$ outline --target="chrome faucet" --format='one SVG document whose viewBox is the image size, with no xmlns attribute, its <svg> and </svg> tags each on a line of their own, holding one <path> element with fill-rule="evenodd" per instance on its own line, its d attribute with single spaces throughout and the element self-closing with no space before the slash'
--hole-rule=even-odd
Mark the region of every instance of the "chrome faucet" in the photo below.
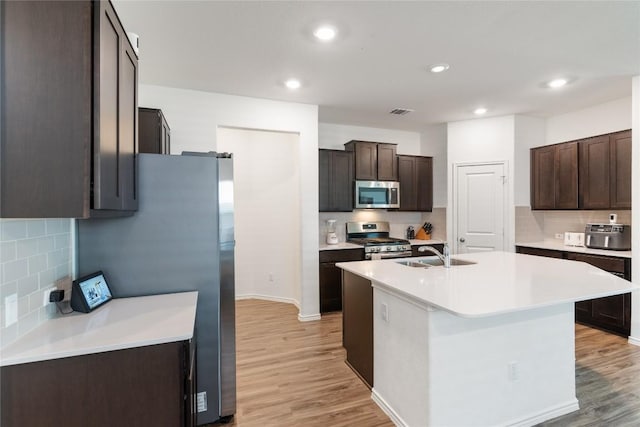
<svg viewBox="0 0 640 427">
<path fill-rule="evenodd" d="M 418 252 L 430 252 L 436 255 L 439 259 L 443 261 L 445 268 L 450 268 L 451 264 L 450 251 L 447 243 L 444 243 L 443 252 L 441 253 L 436 249 L 430 246 L 422 246 L 418 248 Z"/>
</svg>

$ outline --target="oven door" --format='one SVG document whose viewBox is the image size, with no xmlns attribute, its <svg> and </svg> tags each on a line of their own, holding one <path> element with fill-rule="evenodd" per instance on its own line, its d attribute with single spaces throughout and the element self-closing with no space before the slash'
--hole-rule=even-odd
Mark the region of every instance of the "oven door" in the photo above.
<svg viewBox="0 0 640 427">
<path fill-rule="evenodd" d="M 400 208 L 399 199 L 399 183 L 388 181 L 355 181 L 355 208 L 360 209 L 383 208 L 383 209 Z"/>
</svg>

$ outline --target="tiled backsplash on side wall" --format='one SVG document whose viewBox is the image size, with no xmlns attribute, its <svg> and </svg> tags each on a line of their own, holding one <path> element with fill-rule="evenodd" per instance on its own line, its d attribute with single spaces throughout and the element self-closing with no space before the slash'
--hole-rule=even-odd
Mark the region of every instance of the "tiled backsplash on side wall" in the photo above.
<svg viewBox="0 0 640 427">
<path fill-rule="evenodd" d="M 533 242 L 548 239 L 554 239 L 556 234 L 562 234 L 565 232 L 584 232 L 585 225 L 588 223 L 608 223 L 608 217 L 609 213 L 616 213 L 618 216 L 617 222 L 621 224 L 626 224 L 631 225 L 631 210 L 615 211 L 616 210 L 607 211 L 601 210 L 595 211 L 587 210 L 565 211 L 534 211 L 528 206 L 517 206 L 515 216 L 516 224 L 516 242 Z"/>
<path fill-rule="evenodd" d="M 71 275 L 72 264 L 71 259 L 71 235 L 72 219 L 0 219 L 0 346 L 8 345 L 46 320 L 57 315 L 55 305 L 50 303 L 46 308 L 43 304 L 43 292 L 52 287 L 58 279 Z M 17 294 L 17 322 L 6 326 L 6 297 Z"/>
<path fill-rule="evenodd" d="M 433 231 L 432 238 L 445 240 L 446 236 L 446 208 L 433 208 L 433 212 L 399 212 L 380 210 L 356 210 L 352 212 L 320 212 L 319 217 L 319 241 L 322 246 L 326 241 L 326 231 L 327 229 L 326 220 L 331 219 L 336 219 L 336 232 L 340 242 L 346 241 L 346 222 L 363 221 L 388 221 L 390 224 L 390 236 L 404 239 L 407 227 L 412 225 L 416 230 L 425 222 L 430 222 L 433 226 Z"/>
</svg>

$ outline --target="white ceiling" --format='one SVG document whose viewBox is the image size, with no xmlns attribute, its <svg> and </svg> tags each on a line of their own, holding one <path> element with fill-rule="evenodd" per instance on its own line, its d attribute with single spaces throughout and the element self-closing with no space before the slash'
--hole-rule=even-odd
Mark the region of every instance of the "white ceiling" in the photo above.
<svg viewBox="0 0 640 427">
<path fill-rule="evenodd" d="M 513 114 L 549 116 L 582 108 L 631 95 L 631 76 L 640 75 L 640 1 L 512 1 L 508 2 L 344 1 L 113 1 L 126 29 L 140 35 L 140 83 L 320 105 L 320 121 L 387 128 L 418 130 L 430 124 L 474 118 L 473 111 L 480 104 L 490 109 L 486 116 Z M 310 35 L 318 23 L 331 23 L 339 28 L 338 38 L 332 43 L 320 43 Z M 574 81 L 561 90 L 548 90 L 542 84 L 558 76 L 567 76 Z M 448 62 L 451 67 L 447 73 L 433 74 L 426 70 L 430 64 Z M 284 88 L 283 80 L 297 76 L 303 83 L 297 92 Z M 414 113 L 403 116 L 392 116 L 387 113 L 397 107 L 415 109 Z"/>
</svg>

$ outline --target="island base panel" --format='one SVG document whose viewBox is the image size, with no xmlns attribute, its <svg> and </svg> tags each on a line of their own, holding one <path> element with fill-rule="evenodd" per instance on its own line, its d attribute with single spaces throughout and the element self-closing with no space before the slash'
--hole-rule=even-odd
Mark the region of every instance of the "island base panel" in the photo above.
<svg viewBox="0 0 640 427">
<path fill-rule="evenodd" d="M 574 316 L 572 303 L 525 311 L 478 318 L 463 318 L 441 310 L 436 310 L 374 285 L 374 366 L 375 384 L 371 398 L 399 425 L 413 426 L 442 425 L 480 426 L 485 425 L 533 425 L 578 409 L 575 387 Z M 388 321 L 383 320 L 382 311 L 386 305 Z"/>
</svg>

